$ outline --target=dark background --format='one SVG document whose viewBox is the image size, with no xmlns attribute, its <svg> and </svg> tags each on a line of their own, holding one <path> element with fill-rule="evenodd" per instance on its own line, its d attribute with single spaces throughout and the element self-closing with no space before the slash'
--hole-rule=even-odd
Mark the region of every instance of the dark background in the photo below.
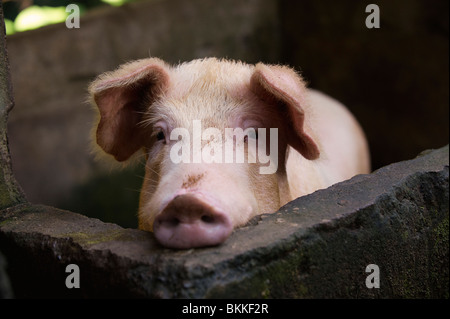
<svg viewBox="0 0 450 319">
<path fill-rule="evenodd" d="M 411 158 L 427 148 L 438 148 L 448 143 L 449 137 L 449 53 L 448 49 L 449 21 L 449 1 L 333 1 L 294 1 L 282 0 L 280 4 L 282 13 L 283 57 L 285 62 L 301 68 L 313 87 L 317 87 L 340 100 L 351 109 L 361 123 L 368 137 L 372 153 L 373 168 L 376 169 L 390 163 Z M 365 8 L 370 3 L 376 3 L 381 10 L 380 29 L 365 29 L 362 24 L 366 17 Z"/>
</svg>

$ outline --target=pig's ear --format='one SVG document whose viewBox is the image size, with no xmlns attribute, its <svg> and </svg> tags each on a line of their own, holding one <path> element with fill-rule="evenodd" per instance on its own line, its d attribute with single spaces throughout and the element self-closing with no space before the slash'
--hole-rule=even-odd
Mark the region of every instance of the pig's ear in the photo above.
<svg viewBox="0 0 450 319">
<path fill-rule="evenodd" d="M 127 159 L 139 149 L 145 145 L 145 129 L 139 124 L 145 111 L 158 96 L 167 90 L 169 83 L 169 77 L 166 64 L 158 59 L 152 58 L 132 62 L 121 66 L 115 71 L 100 75 L 89 87 L 89 91 L 92 101 L 99 109 L 100 117 L 96 132 L 97 143 L 105 152 L 111 154 L 119 161 L 123 161 Z"/>
<path fill-rule="evenodd" d="M 272 105 L 279 108 L 279 111 L 287 128 L 287 142 L 298 151 L 306 158 L 312 160 L 318 158 L 320 154 L 319 149 L 305 125 L 305 107 L 307 106 L 306 91 L 305 85 L 301 77 L 293 70 L 289 68 L 280 66 L 270 66 L 260 63 L 256 66 L 250 82 L 250 88 L 259 98 Z"/>
</svg>

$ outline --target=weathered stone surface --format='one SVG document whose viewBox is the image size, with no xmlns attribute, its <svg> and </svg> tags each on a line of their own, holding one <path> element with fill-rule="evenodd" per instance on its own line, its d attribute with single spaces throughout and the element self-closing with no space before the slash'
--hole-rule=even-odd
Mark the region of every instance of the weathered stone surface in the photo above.
<svg viewBox="0 0 450 319">
<path fill-rule="evenodd" d="M 0 299 L 5 299 L 12 298 L 13 296 L 8 276 L 6 272 L 6 268 L 7 264 L 6 260 L 0 251 Z"/>
<path fill-rule="evenodd" d="M 386 166 L 369 175 L 362 175 L 293 201 L 274 214 L 257 217 L 245 227 L 236 230 L 224 244 L 218 247 L 178 251 L 161 248 L 155 241 L 152 234 L 134 229 L 126 229 L 77 214 L 44 206 L 20 205 L 2 211 L 0 222 L 0 249 L 6 256 L 10 265 L 9 272 L 15 295 L 21 297 L 98 297 L 213 298 L 221 297 L 264 298 L 449 298 L 448 281 L 449 259 L 448 146 L 428 152 L 414 159 Z M 65 267 L 73 262 L 80 267 L 81 289 L 67 289 L 65 285 Z M 374 263 L 380 267 L 380 289 L 367 289 L 365 267 Z"/>
</svg>

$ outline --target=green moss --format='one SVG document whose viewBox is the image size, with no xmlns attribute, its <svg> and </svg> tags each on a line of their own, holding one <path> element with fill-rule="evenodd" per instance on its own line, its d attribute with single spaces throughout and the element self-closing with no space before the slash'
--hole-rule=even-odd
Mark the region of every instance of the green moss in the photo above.
<svg viewBox="0 0 450 319">
<path fill-rule="evenodd" d="M 449 220 L 448 216 L 438 224 L 432 231 L 432 248 L 431 246 L 432 252 L 430 270 L 430 279 L 437 292 L 437 297 L 449 299 L 449 290 L 448 285 L 449 281 L 448 270 L 449 236 Z"/>
<path fill-rule="evenodd" d="M 446 218 L 441 222 L 433 229 L 434 246 L 434 250 L 436 253 L 441 249 L 446 247 L 447 252 L 448 251 L 449 243 L 449 219 L 447 214 L 447 218 Z"/>
<path fill-rule="evenodd" d="M 3 171 L 0 171 L 0 209 L 8 207 L 12 205 L 13 203 L 13 201 L 11 199 L 11 195 L 9 192 L 8 188 L 6 187 L 6 183 L 3 177 Z"/>
<path fill-rule="evenodd" d="M 287 298 L 306 298 L 311 297 L 310 292 L 306 283 L 299 278 L 308 274 L 306 269 L 302 266 L 308 264 L 307 257 L 301 251 L 297 251 L 282 258 L 278 256 L 271 256 L 264 267 L 257 267 L 255 272 L 251 270 L 247 272 L 245 277 L 237 279 L 233 282 L 218 286 L 217 284 L 207 295 L 207 298 L 226 298 L 230 296 L 234 298 L 261 298 L 265 299 L 274 298 L 278 296 L 284 296 Z"/>
<path fill-rule="evenodd" d="M 406 230 L 402 232 L 401 236 L 403 241 L 404 241 L 408 240 L 409 236 L 409 232 L 410 231 Z"/>
<path fill-rule="evenodd" d="M 416 281 L 416 277 L 414 269 L 404 269 L 403 271 L 399 272 L 398 276 L 399 276 L 398 280 L 399 286 L 398 285 L 399 290 L 398 292 L 401 297 L 406 299 L 417 298 L 421 292 L 418 290 L 419 288 Z M 425 291 L 421 291 L 428 297 L 429 293 L 428 289 Z"/>
<path fill-rule="evenodd" d="M 12 219 L 6 219 L 0 222 L 0 227 L 5 225 L 13 221 Z"/>
<path fill-rule="evenodd" d="M 58 237 L 63 238 L 72 238 L 74 241 L 83 246 L 90 246 L 95 245 L 101 243 L 113 241 L 123 241 L 127 239 L 123 230 L 112 230 L 107 232 L 90 234 L 81 232 L 69 233 L 59 235 Z"/>
</svg>

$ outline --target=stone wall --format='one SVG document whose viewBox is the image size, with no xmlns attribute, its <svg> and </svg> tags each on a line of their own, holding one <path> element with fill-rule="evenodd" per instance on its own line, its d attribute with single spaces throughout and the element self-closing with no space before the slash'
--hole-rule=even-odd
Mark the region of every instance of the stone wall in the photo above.
<svg viewBox="0 0 450 319">
<path fill-rule="evenodd" d="M 255 217 L 246 227 L 235 230 L 228 240 L 219 247 L 176 251 L 160 247 L 151 233 L 133 229 L 126 229 L 77 214 L 46 206 L 18 205 L 2 211 L 0 218 L 0 249 L 8 259 L 10 280 L 16 297 L 68 297 L 103 298 L 107 297 L 166 298 L 449 298 L 449 188 L 448 180 L 449 150 L 447 146 L 410 160 L 386 166 L 370 175 L 361 175 L 331 187 L 297 199 L 283 207 L 277 213 Z M 65 267 L 75 263 L 80 269 L 80 289 L 67 289 Z M 379 267 L 380 287 L 369 289 L 366 285 L 366 267 L 372 263 Z"/>
</svg>

